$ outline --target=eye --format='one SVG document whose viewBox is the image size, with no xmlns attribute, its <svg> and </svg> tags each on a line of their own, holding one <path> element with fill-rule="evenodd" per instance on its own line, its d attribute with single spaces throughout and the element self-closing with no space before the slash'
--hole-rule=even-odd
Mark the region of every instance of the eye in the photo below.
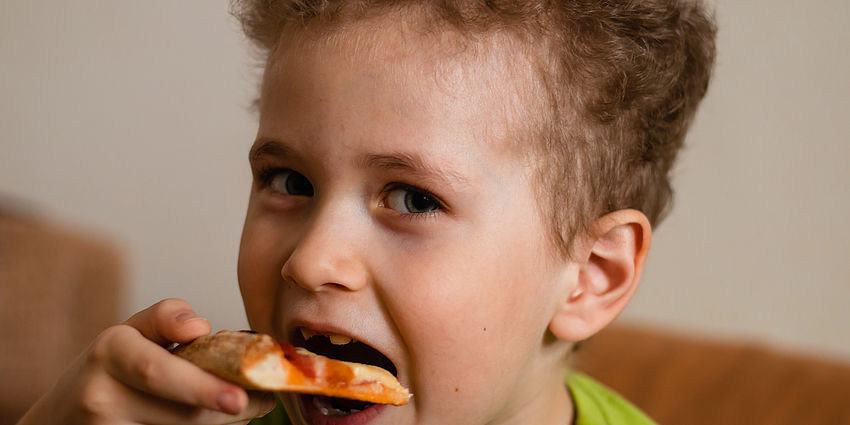
<svg viewBox="0 0 850 425">
<path fill-rule="evenodd" d="M 286 169 L 276 171 L 269 177 L 268 184 L 275 190 L 284 194 L 295 196 L 313 196 L 314 192 L 313 187 L 309 180 L 301 174 L 292 170 Z"/>
<path fill-rule="evenodd" d="M 413 214 L 420 214 L 442 209 L 441 204 L 431 195 L 425 191 L 410 187 L 398 187 L 388 191 L 385 200 L 385 205 L 389 208 L 399 212 Z"/>
</svg>

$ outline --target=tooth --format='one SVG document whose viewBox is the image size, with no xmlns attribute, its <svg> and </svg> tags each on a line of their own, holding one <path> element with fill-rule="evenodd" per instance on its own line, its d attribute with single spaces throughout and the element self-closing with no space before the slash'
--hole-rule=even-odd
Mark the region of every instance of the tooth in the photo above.
<svg viewBox="0 0 850 425">
<path fill-rule="evenodd" d="M 325 397 L 319 396 L 313 396 L 313 404 L 319 411 L 323 416 L 340 417 L 347 416 L 352 413 L 357 413 L 353 411 L 351 412 L 346 412 L 333 407 L 329 399 Z"/>
<path fill-rule="evenodd" d="M 299 329 L 301 333 L 305 340 L 305 341 L 310 339 L 311 338 L 316 335 L 316 333 L 302 327 Z"/>
<path fill-rule="evenodd" d="M 351 342 L 352 338 L 346 336 L 338 335 L 330 335 L 329 338 L 331 343 L 335 345 L 345 345 Z"/>
</svg>

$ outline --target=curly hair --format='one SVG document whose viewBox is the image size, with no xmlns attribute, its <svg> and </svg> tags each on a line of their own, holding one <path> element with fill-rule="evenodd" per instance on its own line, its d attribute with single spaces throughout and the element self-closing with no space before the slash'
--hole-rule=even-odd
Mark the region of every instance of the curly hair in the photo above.
<svg viewBox="0 0 850 425">
<path fill-rule="evenodd" d="M 239 19 L 247 37 L 255 43 L 267 61 L 287 28 L 308 27 L 329 34 L 341 25 L 384 13 L 413 11 L 434 22 L 447 24 L 461 34 L 476 35 L 499 32 L 511 34 L 520 42 L 535 46 L 529 50 L 537 52 L 537 73 L 545 92 L 543 115 L 527 137 L 538 160 L 538 196 L 553 230 L 553 242 L 565 256 L 571 255 L 575 236 L 587 231 L 594 219 L 614 210 L 632 208 L 644 212 L 654 226 L 660 222 L 671 204 L 672 192 L 669 175 L 688 128 L 708 86 L 714 62 L 716 29 L 713 19 L 699 0 L 362 0 L 232 0 L 232 13 Z"/>
</svg>

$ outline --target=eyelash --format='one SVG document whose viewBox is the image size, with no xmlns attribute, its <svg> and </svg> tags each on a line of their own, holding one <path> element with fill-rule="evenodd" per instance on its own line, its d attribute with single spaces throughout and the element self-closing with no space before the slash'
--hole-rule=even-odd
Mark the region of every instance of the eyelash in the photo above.
<svg viewBox="0 0 850 425">
<path fill-rule="evenodd" d="M 431 191 L 426 188 L 399 182 L 391 182 L 381 192 L 380 198 L 382 203 L 386 202 L 386 198 L 389 193 L 395 190 L 406 190 L 418 193 L 426 196 L 435 202 L 438 208 L 434 210 L 422 213 L 398 213 L 403 217 L 413 220 L 420 220 L 429 218 L 447 210 L 446 204 L 437 196 Z M 289 168 L 269 166 L 260 166 L 257 171 L 257 176 L 260 188 L 269 188 L 274 177 L 280 173 L 293 170 Z"/>
<path fill-rule="evenodd" d="M 420 220 L 427 219 L 433 216 L 441 213 L 447 210 L 446 204 L 441 199 L 426 188 L 414 186 L 409 184 L 397 182 L 394 182 L 387 185 L 381 193 L 381 203 L 386 202 L 386 198 L 388 194 L 395 190 L 405 190 L 421 194 L 431 199 L 437 206 L 435 210 L 419 213 L 398 213 L 403 217 L 413 220 Z"/>
<path fill-rule="evenodd" d="M 273 179 L 276 175 L 283 172 L 290 171 L 292 169 L 281 167 L 265 166 L 261 166 L 257 171 L 257 177 L 261 188 L 266 188 L 270 186 Z"/>
</svg>

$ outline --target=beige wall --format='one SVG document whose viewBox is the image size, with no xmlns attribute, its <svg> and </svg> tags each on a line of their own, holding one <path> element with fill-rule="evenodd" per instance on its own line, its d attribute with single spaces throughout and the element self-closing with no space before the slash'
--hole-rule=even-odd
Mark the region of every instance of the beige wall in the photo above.
<svg viewBox="0 0 850 425">
<path fill-rule="evenodd" d="M 719 56 L 714 81 L 676 171 L 677 200 L 672 215 L 657 231 L 649 268 L 636 302 L 627 310 L 626 317 L 727 334 L 761 338 L 801 347 L 850 355 L 850 205 L 850 39 L 850 28 L 846 24 L 850 3 L 841 0 L 808 2 L 758 0 L 725 0 L 716 5 L 719 24 Z"/>
<path fill-rule="evenodd" d="M 124 243 L 130 256 L 133 285 L 127 307 L 128 314 L 165 297 L 177 296 L 190 300 L 219 327 L 245 327 L 236 284 L 235 260 L 250 180 L 246 156 L 256 128 L 246 108 L 253 92 L 253 76 L 237 24 L 227 16 L 227 1 L 53 1 L 3 0 L 0 9 L 0 193 L 31 201 L 36 207 L 59 218 L 109 232 Z"/>
<path fill-rule="evenodd" d="M 112 233 L 130 255 L 133 287 L 126 307 L 128 314 L 166 296 L 186 297 L 219 328 L 246 326 L 236 286 L 235 259 L 249 182 L 246 154 L 255 130 L 252 116 L 246 110 L 253 92 L 255 75 L 236 24 L 226 14 L 227 1 L 0 1 L 0 194 L 20 200 L 63 220 Z M 813 349 L 850 359 L 850 225 L 850 166 L 850 82 L 850 31 L 845 24 L 850 8 L 848 1 L 727 0 L 718 2 L 720 56 L 714 82 L 676 171 L 677 202 L 672 214 L 657 231 L 642 289 L 623 318 L 706 332 L 764 340 L 802 350 Z"/>
</svg>

